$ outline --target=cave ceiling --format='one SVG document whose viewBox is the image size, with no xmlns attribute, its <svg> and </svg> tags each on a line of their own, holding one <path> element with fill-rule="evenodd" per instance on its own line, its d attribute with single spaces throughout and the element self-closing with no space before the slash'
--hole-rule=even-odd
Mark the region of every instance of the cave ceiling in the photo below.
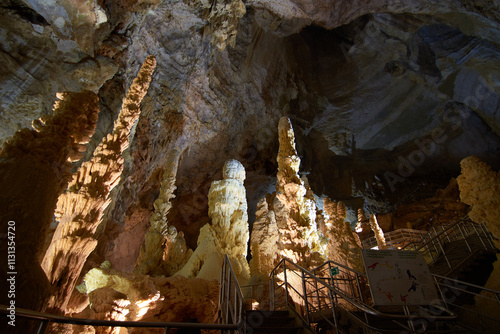
<svg viewBox="0 0 500 334">
<path fill-rule="evenodd" d="M 221 178 L 221 167 L 227 159 L 238 159 L 245 167 L 250 223 L 258 199 L 274 189 L 278 143 L 277 125 L 280 117 L 287 114 L 296 131 L 297 148 L 302 160 L 301 172 L 308 177 L 315 194 L 345 201 L 352 212 L 361 206 L 373 213 L 387 211 L 421 182 L 443 186 L 459 173 L 459 160 L 470 155 L 477 155 L 497 169 L 500 165 L 500 47 L 500 13 L 497 1 L 314 1 L 310 0 L 140 1 L 93 1 L 82 3 L 70 0 L 39 1 L 31 0 L 9 0 L 0 6 L 0 95 L 0 139 L 2 143 L 21 128 L 31 126 L 31 121 L 51 112 L 56 92 L 90 90 L 99 94 L 101 111 L 96 133 L 89 146 L 87 160 L 102 137 L 111 131 L 125 93 L 144 58 L 151 53 L 157 58 L 157 65 L 149 91 L 141 106 L 142 113 L 132 133 L 131 147 L 125 154 L 125 167 L 121 183 L 113 192 L 113 202 L 107 211 L 101 233 L 108 242 L 99 249 L 109 257 L 138 247 L 119 243 L 120 234 L 145 233 L 169 152 L 181 151 L 175 200 L 168 220 L 186 235 L 187 242 L 193 247 L 200 227 L 209 221 L 207 195 L 211 182 Z"/>
</svg>

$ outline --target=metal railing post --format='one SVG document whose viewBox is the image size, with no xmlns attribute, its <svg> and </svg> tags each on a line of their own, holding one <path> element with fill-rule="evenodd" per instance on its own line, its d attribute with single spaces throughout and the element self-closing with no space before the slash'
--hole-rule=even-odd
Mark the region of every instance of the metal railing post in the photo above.
<svg viewBox="0 0 500 334">
<path fill-rule="evenodd" d="M 486 248 L 487 250 L 487 247 L 476 226 L 476 224 L 471 225 L 473 226 L 474 230 L 482 244 L 485 250 Z"/>
<path fill-rule="evenodd" d="M 41 320 L 41 322 L 37 332 L 37 334 L 44 334 L 48 326 L 49 322 L 50 321 L 45 320 Z"/>
<path fill-rule="evenodd" d="M 308 326 L 310 325 L 309 312 L 309 306 L 307 296 L 307 290 L 306 286 L 305 279 L 304 271 L 301 271 L 302 277 L 302 282 L 304 297 L 305 306 L 306 320 Z"/>
<path fill-rule="evenodd" d="M 481 230 L 482 229 L 486 239 L 487 239 L 492 249 L 495 250 L 495 247 L 493 243 L 492 244 L 491 236 L 489 232 L 489 231 L 485 225 L 486 224 L 480 223 L 482 224 L 478 224 L 481 226 Z"/>
<path fill-rule="evenodd" d="M 462 235 L 462 237 L 463 237 L 466 244 L 470 252 L 472 252 L 472 250 L 467 240 L 467 238 L 463 230 L 462 231 L 462 227 L 461 224 L 458 224 L 458 226 L 459 230 Z"/>
<path fill-rule="evenodd" d="M 287 308 L 289 306 L 288 301 L 288 286 L 286 270 L 286 263 L 287 262 L 283 261 L 283 269 L 285 282 L 285 294 L 286 292 L 285 299 L 285 304 Z"/>
</svg>

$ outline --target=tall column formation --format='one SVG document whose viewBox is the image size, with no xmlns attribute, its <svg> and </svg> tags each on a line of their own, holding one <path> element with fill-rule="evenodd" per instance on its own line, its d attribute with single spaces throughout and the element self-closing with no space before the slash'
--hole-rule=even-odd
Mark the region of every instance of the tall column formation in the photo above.
<svg viewBox="0 0 500 334">
<path fill-rule="evenodd" d="M 361 247 L 359 246 L 349 223 L 345 221 L 347 214 L 346 205 L 342 202 L 334 202 L 325 197 L 324 202 L 324 210 L 328 216 L 325 224 L 326 234 L 329 240 L 328 245 L 328 259 L 347 266 L 358 271 L 364 271 L 363 266 L 363 262 L 361 256 Z"/>
<path fill-rule="evenodd" d="M 182 268 L 192 254 L 192 250 L 187 248 L 185 239 L 182 232 L 179 233 L 173 225 L 168 226 L 167 217 L 168 213 L 172 205 L 170 201 L 175 197 L 174 192 L 176 188 L 175 184 L 180 154 L 176 149 L 168 157 L 160 188 L 160 194 L 154 204 L 155 211 L 150 220 L 150 227 L 145 236 L 145 240 L 140 252 L 134 272 L 144 274 L 155 276 L 165 275 L 170 276 Z"/>
<path fill-rule="evenodd" d="M 379 250 L 387 249 L 387 247 L 383 230 L 379 227 L 375 214 L 370 214 L 370 217 L 369 222 L 371 227 L 373 231 L 374 232 L 378 247 Z"/>
<path fill-rule="evenodd" d="M 97 94 L 87 91 L 79 93 L 59 93 L 52 116 L 33 121 L 34 130 L 25 128 L 16 132 L 12 139 L 5 143 L 0 153 L 0 206 L 1 234 L 8 234 L 8 225 L 14 227 L 9 230 L 16 235 L 8 240 L 0 239 L 0 254 L 7 254 L 7 240 L 15 249 L 15 260 L 11 267 L 7 268 L 7 259 L 2 262 L 1 269 L 3 273 L 16 272 L 16 307 L 35 309 L 42 309 L 44 299 L 51 290 L 46 277 L 39 264 L 46 247 L 43 241 L 47 234 L 52 220 L 58 197 L 69 182 L 71 175 L 69 171 L 72 166 L 69 162 L 78 159 L 85 148 L 84 144 L 88 142 L 95 130 L 99 110 Z M 7 293 L 1 295 L 0 302 L 5 305 L 10 305 L 6 299 Z"/>
<path fill-rule="evenodd" d="M 156 63 L 154 56 L 148 56 L 144 62 L 127 95 L 124 99 L 120 113 L 114 125 L 113 132 L 107 135 L 97 147 L 91 160 L 82 164 L 70 183 L 66 192 L 58 198 L 56 213 L 59 223 L 42 262 L 42 267 L 53 287 L 52 296 L 47 304 L 48 308 L 57 311 L 64 311 L 88 255 L 95 249 L 97 242 L 94 236 L 96 230 L 100 223 L 104 211 L 110 202 L 108 196 L 113 187 L 118 184 L 123 167 L 123 152 L 129 145 L 129 134 L 132 127 L 140 115 L 140 103 L 147 92 Z"/>
<path fill-rule="evenodd" d="M 206 224 L 201 228 L 197 248 L 186 264 L 177 274 L 190 278 L 203 278 L 209 280 L 219 280 L 224 253 L 228 255 L 240 285 L 248 282 L 250 275 L 248 263 L 246 259 L 249 236 L 246 193 L 243 183 L 246 176 L 244 167 L 236 160 L 228 160 L 223 167 L 223 180 L 213 182 L 210 188 L 208 196 L 209 204 L 209 215 L 212 220 L 212 224 Z"/>
<path fill-rule="evenodd" d="M 306 183 L 298 175 L 300 160 L 295 147 L 295 138 L 291 122 L 288 118 L 282 117 L 279 122 L 279 150 L 277 158 L 278 164 L 276 195 L 273 201 L 273 207 L 280 236 L 279 244 L 281 255 L 289 258 L 301 265 L 308 267 L 322 263 L 326 258 L 326 241 L 318 229 L 316 221 L 316 206 L 313 198 L 307 196 Z"/>
<path fill-rule="evenodd" d="M 478 157 L 471 156 L 461 160 L 461 174 L 457 179 L 460 192 L 460 197 L 461 201 L 471 206 L 469 216 L 475 223 L 485 223 L 488 228 L 494 236 L 493 241 L 497 249 L 500 249 L 500 173 L 494 171 Z M 494 296 L 488 295 L 493 300 L 486 300 L 482 298 L 476 298 L 476 307 L 480 309 L 482 313 L 487 314 L 494 318 L 499 316 L 500 308 L 495 300 Z M 494 268 L 485 286 L 487 288 L 500 291 L 500 260 L 497 253 L 497 260 L 493 263 Z"/>
</svg>

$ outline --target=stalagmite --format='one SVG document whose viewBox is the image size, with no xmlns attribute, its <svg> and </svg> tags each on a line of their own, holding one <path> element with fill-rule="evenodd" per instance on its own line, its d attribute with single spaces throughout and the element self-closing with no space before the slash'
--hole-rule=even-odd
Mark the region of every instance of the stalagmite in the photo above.
<svg viewBox="0 0 500 334">
<path fill-rule="evenodd" d="M 383 230 L 379 227 L 375 214 L 371 214 L 369 219 L 370 225 L 375 235 L 378 247 L 379 250 L 387 249 L 387 247 L 385 239 Z"/>
<path fill-rule="evenodd" d="M 371 227 L 368 219 L 363 209 L 359 207 L 357 217 L 358 217 L 358 221 L 355 230 L 361 240 L 368 238 L 371 231 Z"/>
<path fill-rule="evenodd" d="M 224 254 L 228 255 L 240 284 L 244 284 L 250 279 L 250 271 L 246 258 L 249 235 L 248 224 L 246 192 L 243 184 L 245 177 L 244 167 L 237 160 L 230 160 L 225 163 L 223 170 L 223 180 L 212 182 L 208 195 L 209 205 L 209 215 L 212 220 L 212 224 L 206 224 L 201 228 L 197 247 L 186 264 L 177 274 L 187 277 L 203 278 L 209 280 L 218 280 Z"/>
<path fill-rule="evenodd" d="M 461 160 L 461 174 L 457 179 L 459 187 L 461 201 L 471 206 L 469 216 L 475 223 L 485 223 L 487 227 L 494 236 L 492 239 L 497 249 L 500 249 L 500 173 L 494 171 L 485 163 L 475 156 L 471 156 Z M 495 300 L 495 296 L 487 295 L 492 300 L 486 300 L 482 298 L 476 298 L 476 306 L 482 313 L 487 314 L 494 318 L 498 316 L 500 309 L 499 305 Z M 497 253 L 497 259 L 493 265 L 493 269 L 488 280 L 485 285 L 485 287 L 493 290 L 500 291 L 500 260 Z"/>
<path fill-rule="evenodd" d="M 85 149 L 84 145 L 94 133 L 99 110 L 97 94 L 85 91 L 80 93 L 60 93 L 54 107 L 54 114 L 33 122 L 33 127 L 37 130 L 23 129 L 15 134 L 12 139 L 5 143 L 0 155 L 0 215 L 2 224 L 6 228 L 2 230 L 7 234 L 7 223 L 10 231 L 15 231 L 15 245 L 17 254 L 15 267 L 7 271 L 7 261 L 2 262 L 2 269 L 4 273 L 11 271 L 17 271 L 16 283 L 17 289 L 15 306 L 38 310 L 45 308 L 44 299 L 50 291 L 50 286 L 40 266 L 40 260 L 44 253 L 46 246 L 44 242 L 51 224 L 58 197 L 72 177 L 69 171 L 72 166 L 68 161 L 73 161 L 79 158 Z M 7 258 L 7 242 L 1 241 L 0 251 Z M 1 304 L 8 305 L 4 299 L 8 294 L 0 296 Z"/>
<path fill-rule="evenodd" d="M 176 228 L 167 222 L 167 215 L 171 207 L 171 199 L 175 197 L 174 192 L 176 188 L 175 184 L 180 154 L 176 149 L 169 155 L 160 188 L 160 194 L 154 204 L 155 212 L 151 218 L 150 223 L 150 227 L 145 236 L 144 244 L 141 248 L 140 252 L 134 272 L 143 274 L 147 274 L 156 276 L 163 275 L 169 276 L 181 269 L 192 254 L 192 250 L 187 248 L 185 239 L 182 232 L 178 233 Z"/>
<path fill-rule="evenodd" d="M 285 117 L 281 117 L 278 128 L 280 146 L 277 158 L 278 166 L 276 193 L 272 209 L 275 213 L 277 225 L 279 230 L 279 246 L 281 255 L 289 258 L 301 265 L 308 267 L 320 264 L 326 259 L 326 240 L 321 235 L 316 222 L 316 206 L 314 200 L 305 195 L 309 192 L 306 188 L 307 183 L 302 180 L 299 176 L 300 159 L 295 148 L 295 137 L 290 120 Z"/>
<path fill-rule="evenodd" d="M 276 264 L 279 259 L 279 251 L 278 247 L 279 235 L 278 229 L 274 212 L 269 210 L 266 198 L 262 198 L 257 204 L 256 219 L 253 225 L 250 246 L 252 257 L 250 261 L 250 267 L 252 275 L 252 279 L 256 282 L 266 282 L 269 274 Z"/>
<path fill-rule="evenodd" d="M 348 222 L 345 222 L 347 211 L 344 203 L 332 201 L 325 197 L 324 202 L 324 209 L 328 216 L 326 223 L 326 235 L 329 239 L 328 246 L 328 259 L 347 266 L 358 271 L 363 271 L 363 263 L 361 257 L 361 249 L 356 240 L 353 232 Z"/>
<path fill-rule="evenodd" d="M 113 132 L 107 135 L 97 147 L 91 160 L 82 164 L 70 183 L 66 192 L 58 198 L 56 216 L 59 222 L 51 243 L 42 262 L 42 267 L 54 288 L 52 297 L 48 302 L 49 308 L 64 311 L 88 255 L 93 251 L 97 244 L 94 234 L 101 221 L 103 213 L 110 201 L 108 196 L 113 187 L 119 182 L 121 173 L 123 169 L 123 160 L 122 153 L 129 145 L 129 134 L 132 127 L 140 115 L 140 103 L 147 92 L 156 63 L 154 56 L 148 56 L 144 62 L 126 97 L 123 101 L 122 108 L 114 126 Z"/>
</svg>

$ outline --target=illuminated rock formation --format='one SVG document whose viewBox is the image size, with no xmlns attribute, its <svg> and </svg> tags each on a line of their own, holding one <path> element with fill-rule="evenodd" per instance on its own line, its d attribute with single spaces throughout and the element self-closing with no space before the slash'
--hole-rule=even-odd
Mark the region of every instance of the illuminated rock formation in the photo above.
<svg viewBox="0 0 500 334">
<path fill-rule="evenodd" d="M 281 256 L 286 256 L 301 265 L 308 267 L 318 264 L 326 259 L 326 243 L 320 232 L 316 223 L 316 206 L 313 198 L 308 197 L 307 185 L 298 175 L 300 161 L 295 146 L 295 137 L 291 123 L 288 118 L 284 117 L 279 120 L 279 142 L 280 146 L 277 158 L 278 164 L 276 195 L 273 201 L 273 207 L 279 232 L 279 245 Z"/>
<path fill-rule="evenodd" d="M 192 250 L 187 248 L 182 231 L 179 234 L 174 226 L 169 226 L 166 218 L 171 206 L 171 200 L 174 196 L 176 176 L 180 154 L 176 150 L 170 154 L 163 176 L 160 189 L 160 194 L 154 204 L 155 212 L 151 218 L 150 223 L 150 228 L 146 234 L 144 244 L 141 248 L 140 252 L 134 272 L 156 276 L 164 275 L 169 276 L 181 269 L 192 254 Z"/>
<path fill-rule="evenodd" d="M 498 194 L 500 193 L 500 175 L 480 159 L 474 156 L 470 156 L 461 161 L 461 174 L 457 179 L 459 187 L 461 200 L 465 203 L 471 206 L 469 216 L 475 223 L 485 223 L 494 236 L 493 241 L 498 250 L 500 247 L 500 198 Z M 489 315 L 494 318 L 498 316 L 500 308 L 493 295 L 487 295 L 492 300 L 486 300 L 482 298 L 476 298 L 476 307 L 481 313 Z M 485 286 L 487 288 L 500 291 L 500 260 L 497 253 L 497 259 L 493 265 L 493 270 Z"/>
<path fill-rule="evenodd" d="M 321 264 L 327 257 L 327 240 L 319 229 L 316 221 L 317 211 L 312 192 L 305 177 L 301 179 L 298 174 L 300 164 L 300 160 L 295 147 L 295 137 L 290 120 L 283 116 L 279 122 L 279 150 L 277 158 L 278 166 L 276 192 L 267 199 L 260 199 L 256 222 L 252 234 L 251 246 L 253 259 L 251 265 L 254 274 L 263 277 L 274 267 L 281 258 L 286 257 L 306 268 Z M 267 247 L 275 244 L 277 239 L 277 246 Z"/>
<path fill-rule="evenodd" d="M 66 192 L 58 198 L 56 216 L 59 222 L 49 247 L 42 262 L 42 267 L 54 288 L 52 297 L 48 303 L 49 308 L 64 311 L 83 266 L 89 254 L 93 251 L 97 244 L 94 234 L 101 221 L 103 213 L 110 202 L 108 195 L 111 190 L 119 181 L 123 166 L 122 152 L 129 146 L 129 134 L 132 127 L 140 115 L 140 103 L 147 91 L 156 62 L 154 56 L 148 56 L 123 101 L 121 112 L 116 120 L 113 132 L 107 135 L 96 149 L 91 160 L 82 164 L 70 183 Z"/>
<path fill-rule="evenodd" d="M 201 4 L 209 7 L 208 21 L 211 32 L 211 43 L 220 50 L 224 50 L 227 45 L 234 47 L 238 30 L 239 22 L 246 12 L 245 5 L 241 0 L 232 0 L 228 1 L 202 1 Z"/>
<path fill-rule="evenodd" d="M 371 213 L 369 221 L 372 231 L 374 232 L 378 247 L 379 250 L 387 249 L 387 247 L 385 239 L 383 230 L 379 227 L 376 216 L 372 214 Z"/>
<path fill-rule="evenodd" d="M 264 282 L 267 281 L 269 274 L 279 260 L 279 250 L 278 248 L 279 234 L 274 211 L 270 211 L 266 198 L 262 198 L 257 204 L 256 219 L 252 228 L 250 247 L 252 258 L 250 261 L 250 267 L 253 279 L 258 282 L 260 281 Z"/>
<path fill-rule="evenodd" d="M 34 129 L 23 129 L 17 132 L 12 139 L 5 143 L 0 154 L 0 213 L 2 224 L 6 228 L 2 231 L 7 233 L 7 221 L 15 222 L 15 234 L 16 261 L 14 270 L 6 268 L 7 260 L 1 266 L 4 272 L 14 271 L 18 272 L 17 281 L 16 306 L 33 309 L 40 309 L 46 306 L 41 302 L 50 291 L 49 283 L 40 267 L 40 260 L 44 253 L 46 246 L 44 242 L 51 224 L 58 197 L 66 186 L 71 176 L 69 172 L 72 165 L 67 160 L 75 161 L 85 149 L 84 145 L 94 133 L 99 110 L 97 97 L 94 93 L 88 92 L 58 94 L 59 99 L 55 104 L 53 116 L 32 122 Z M 7 242 L 2 241 L 0 248 L 2 254 L 7 254 Z M 9 305 L 4 300 L 6 293 L 0 299 L 4 305 Z"/>
<path fill-rule="evenodd" d="M 500 249 L 500 195 L 500 178 L 499 173 L 494 171 L 485 163 L 475 156 L 465 158 L 461 162 L 461 167 L 462 173 L 457 179 L 459 187 L 461 201 L 471 206 L 471 209 L 468 215 L 475 223 L 486 223 L 488 228 L 496 238 L 495 243 L 496 247 Z"/>
<path fill-rule="evenodd" d="M 187 277 L 203 278 L 209 280 L 219 280 L 224 254 L 228 255 L 240 284 L 244 284 L 250 279 L 250 270 L 246 259 L 247 251 L 247 245 L 249 237 L 246 192 L 243 184 L 245 177 L 245 169 L 237 160 L 228 160 L 223 167 L 223 180 L 212 182 L 208 195 L 209 205 L 209 215 L 212 220 L 212 224 L 207 224 L 202 227 L 198 241 L 198 246 L 186 264 L 177 274 Z"/>
<path fill-rule="evenodd" d="M 356 226 L 355 229 L 356 232 L 359 236 L 361 240 L 363 240 L 369 237 L 371 231 L 371 227 L 368 219 L 363 209 L 359 207 L 357 217 L 358 217 L 357 221 L 358 221 Z"/>
<path fill-rule="evenodd" d="M 115 320 L 179 322 L 196 320 L 201 323 L 213 323 L 217 312 L 218 290 L 218 283 L 199 279 L 189 279 L 181 276 L 169 277 L 152 277 L 145 275 L 123 272 L 109 268 L 105 265 L 91 270 L 85 275 L 81 290 L 88 294 L 91 305 L 91 316 L 95 319 L 111 319 Z M 148 333 L 148 329 L 130 329 L 128 333 Z"/>
<path fill-rule="evenodd" d="M 345 204 L 342 202 L 334 202 L 325 197 L 324 202 L 324 210 L 328 217 L 325 223 L 326 232 L 326 236 L 328 239 L 328 259 L 344 265 L 359 271 L 363 271 L 363 262 L 361 256 L 361 248 L 358 244 L 350 225 L 345 219 L 347 214 Z"/>
</svg>

